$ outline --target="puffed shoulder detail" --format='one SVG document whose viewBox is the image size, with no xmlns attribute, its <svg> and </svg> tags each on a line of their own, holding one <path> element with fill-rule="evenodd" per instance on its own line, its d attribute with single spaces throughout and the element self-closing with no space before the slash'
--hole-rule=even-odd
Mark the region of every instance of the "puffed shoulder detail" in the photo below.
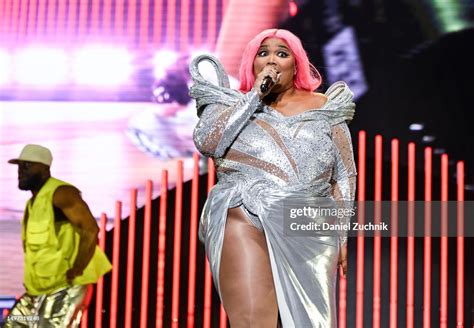
<svg viewBox="0 0 474 328">
<path fill-rule="evenodd" d="M 190 69 L 191 77 L 194 83 L 189 90 L 189 95 L 196 100 L 196 104 L 198 115 L 199 117 L 204 107 L 210 104 L 220 104 L 230 106 L 241 100 L 245 95 L 241 92 L 236 90 L 230 89 L 229 80 L 228 76 L 221 62 L 214 56 L 206 54 L 203 54 L 198 56 L 191 61 L 189 69 Z M 218 81 L 218 85 L 213 84 L 212 82 L 205 79 L 201 74 L 199 70 L 199 63 L 205 61 L 209 61 L 213 66 L 217 75 Z"/>
<path fill-rule="evenodd" d="M 337 81 L 331 85 L 325 93 L 329 100 L 340 103 L 345 103 L 352 102 L 353 100 L 353 94 L 348 85 L 343 81 Z"/>
<path fill-rule="evenodd" d="M 328 106 L 326 106 L 328 116 L 329 116 L 332 125 L 338 124 L 344 121 L 348 123 L 352 121 L 355 111 L 355 104 L 353 101 L 353 93 L 345 82 L 339 81 L 331 85 L 325 93 L 328 98 Z"/>
</svg>

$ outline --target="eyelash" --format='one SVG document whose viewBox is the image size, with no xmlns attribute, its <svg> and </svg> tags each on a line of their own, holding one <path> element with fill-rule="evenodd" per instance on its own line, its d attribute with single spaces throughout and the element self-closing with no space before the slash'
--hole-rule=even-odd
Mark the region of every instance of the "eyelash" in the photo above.
<svg viewBox="0 0 474 328">
<path fill-rule="evenodd" d="M 290 55 L 289 54 L 283 51 L 279 51 L 276 55 L 282 58 L 286 58 Z M 268 53 L 266 50 L 262 50 L 257 53 L 257 56 L 262 57 L 267 56 L 267 52 Z"/>
</svg>

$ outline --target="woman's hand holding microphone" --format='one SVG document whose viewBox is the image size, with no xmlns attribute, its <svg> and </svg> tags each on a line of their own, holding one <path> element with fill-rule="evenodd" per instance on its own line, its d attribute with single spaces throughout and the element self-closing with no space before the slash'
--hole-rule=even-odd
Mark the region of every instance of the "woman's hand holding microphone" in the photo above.
<svg viewBox="0 0 474 328">
<path fill-rule="evenodd" d="M 273 87 L 279 82 L 280 74 L 277 69 L 275 64 L 267 64 L 263 69 L 257 76 L 254 83 L 253 90 L 259 95 L 260 99 L 262 99 L 269 94 Z"/>
</svg>

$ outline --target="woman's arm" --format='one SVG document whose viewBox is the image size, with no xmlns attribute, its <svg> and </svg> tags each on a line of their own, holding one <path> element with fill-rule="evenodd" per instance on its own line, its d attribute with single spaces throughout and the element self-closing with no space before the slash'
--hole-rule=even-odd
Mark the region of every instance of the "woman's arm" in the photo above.
<svg viewBox="0 0 474 328">
<path fill-rule="evenodd" d="M 219 104 L 212 104 L 205 107 L 200 116 L 200 119 L 194 130 L 194 142 L 198 150 L 205 156 L 217 158 L 222 157 L 228 148 L 233 142 L 251 117 L 258 108 L 260 104 L 260 97 L 255 91 L 251 91 L 241 97 L 238 102 L 231 106 L 227 106 Z"/>
<path fill-rule="evenodd" d="M 334 168 L 332 177 L 333 183 L 332 195 L 338 203 L 339 207 L 343 207 L 345 209 L 352 209 L 355 196 L 356 182 L 356 169 L 350 132 L 346 123 L 344 122 L 332 126 L 332 137 L 336 150 L 336 163 Z M 341 229 L 339 236 L 341 245 L 345 245 L 347 241 L 347 231 L 342 231 Z M 350 224 L 350 216 L 345 216 L 339 219 L 341 224 Z"/>
</svg>

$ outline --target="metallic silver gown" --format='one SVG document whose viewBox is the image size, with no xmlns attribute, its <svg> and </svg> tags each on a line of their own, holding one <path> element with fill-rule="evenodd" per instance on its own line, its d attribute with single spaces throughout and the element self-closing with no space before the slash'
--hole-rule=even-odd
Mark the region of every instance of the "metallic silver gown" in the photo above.
<svg viewBox="0 0 474 328">
<path fill-rule="evenodd" d="M 351 139 L 347 124 L 353 117 L 355 105 L 352 99 L 352 93 L 344 82 L 336 82 L 326 92 L 328 100 L 324 107 L 287 117 L 262 103 L 256 93 L 252 91 L 245 94 L 229 89 L 228 78 L 217 59 L 208 55 L 201 55 L 193 60 L 189 68 L 194 82 L 189 94 L 196 100 L 200 119 L 194 131 L 195 145 L 201 153 L 214 158 L 217 172 L 218 182 L 211 191 L 202 213 L 199 231 L 199 238 L 205 245 L 215 285 L 220 294 L 219 275 L 220 260 L 228 209 L 239 207 L 246 213 L 250 221 L 265 234 L 269 252 L 279 311 L 283 327 L 337 327 L 335 294 L 339 249 L 347 241 L 347 233 L 340 229 L 336 234 L 314 232 L 313 234 L 289 235 L 287 229 L 289 207 L 317 204 L 324 198 L 350 208 L 354 199 L 356 170 L 354 162 Z M 210 61 L 216 70 L 219 83 L 219 87 L 204 79 L 199 72 L 198 65 L 203 60 Z M 335 223 L 348 224 L 349 217 L 339 217 Z M 317 217 L 313 220 L 320 223 L 332 219 L 325 217 Z"/>
</svg>

